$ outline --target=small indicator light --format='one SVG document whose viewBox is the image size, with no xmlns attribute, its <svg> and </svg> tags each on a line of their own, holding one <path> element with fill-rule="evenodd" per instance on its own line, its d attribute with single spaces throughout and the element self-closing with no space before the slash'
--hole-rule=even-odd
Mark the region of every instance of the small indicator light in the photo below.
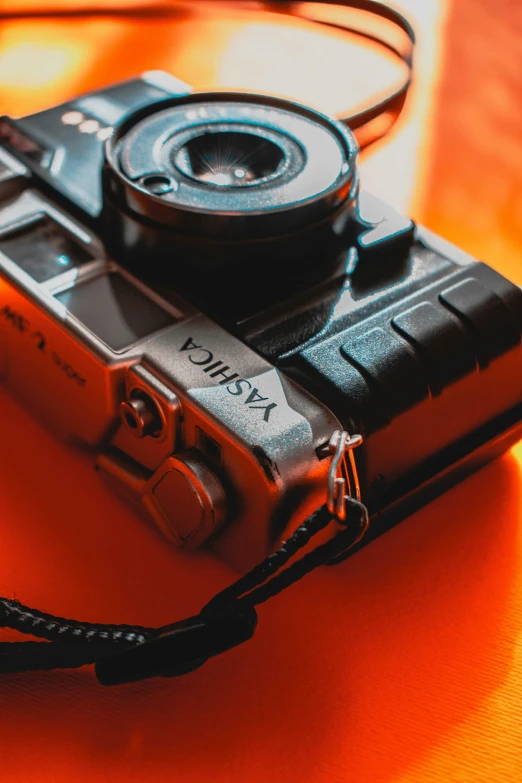
<svg viewBox="0 0 522 783">
<path fill-rule="evenodd" d="M 68 125 L 78 125 L 84 120 L 84 116 L 82 112 L 76 111 L 70 111 L 63 114 L 61 118 L 63 124 Z"/>
</svg>

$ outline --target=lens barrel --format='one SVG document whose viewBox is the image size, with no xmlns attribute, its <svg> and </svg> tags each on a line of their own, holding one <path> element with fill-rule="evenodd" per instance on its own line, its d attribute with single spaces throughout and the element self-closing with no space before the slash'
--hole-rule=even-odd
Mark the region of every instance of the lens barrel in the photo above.
<svg viewBox="0 0 522 783">
<path fill-rule="evenodd" d="M 312 110 L 284 100 L 240 93 L 199 93 L 167 100 L 150 106 L 129 117 L 107 142 L 104 172 L 104 203 L 103 218 L 110 252 L 132 268 L 143 264 L 174 280 L 177 263 L 210 270 L 248 260 L 263 257 L 273 263 L 287 263 L 336 247 L 355 207 L 358 188 L 355 139 L 343 125 Z"/>
</svg>

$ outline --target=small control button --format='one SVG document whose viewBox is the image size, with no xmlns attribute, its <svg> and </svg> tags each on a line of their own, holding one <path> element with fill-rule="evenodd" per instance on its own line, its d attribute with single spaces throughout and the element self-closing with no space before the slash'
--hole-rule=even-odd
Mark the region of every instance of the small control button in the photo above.
<svg viewBox="0 0 522 783">
<path fill-rule="evenodd" d="M 194 452 L 168 458 L 150 480 L 146 504 L 158 524 L 166 536 L 179 546 L 195 547 L 200 545 L 204 540 L 217 531 L 225 520 L 227 508 L 226 497 L 222 484 L 215 475 Z"/>
<path fill-rule="evenodd" d="M 390 206 L 363 190 L 360 194 L 356 220 L 364 230 L 360 233 L 357 242 L 359 254 L 361 258 L 373 257 L 381 264 L 393 264 L 398 258 L 402 258 L 408 252 L 413 240 L 415 227 L 412 221 L 397 212 Z"/>
<path fill-rule="evenodd" d="M 120 417 L 122 422 L 133 435 L 140 439 L 149 435 L 157 437 L 161 433 L 162 423 L 158 408 L 150 396 L 138 390 L 127 400 L 123 401 L 120 405 Z"/>
</svg>

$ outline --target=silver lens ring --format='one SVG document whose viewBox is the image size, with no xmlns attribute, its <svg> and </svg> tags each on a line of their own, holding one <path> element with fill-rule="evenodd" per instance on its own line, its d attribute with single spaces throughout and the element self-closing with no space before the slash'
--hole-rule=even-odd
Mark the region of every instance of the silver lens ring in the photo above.
<svg viewBox="0 0 522 783">
<path fill-rule="evenodd" d="M 262 96 L 211 93 L 187 96 L 151 107 L 125 122 L 107 144 L 107 155 L 112 177 L 112 192 L 124 201 L 123 207 L 156 223 L 189 233 L 195 230 L 204 235 L 234 238 L 271 236 L 292 231 L 313 221 L 322 220 L 352 198 L 356 181 L 356 144 L 350 132 L 339 123 L 313 111 L 289 102 Z M 224 148 L 231 159 L 221 160 Z"/>
</svg>

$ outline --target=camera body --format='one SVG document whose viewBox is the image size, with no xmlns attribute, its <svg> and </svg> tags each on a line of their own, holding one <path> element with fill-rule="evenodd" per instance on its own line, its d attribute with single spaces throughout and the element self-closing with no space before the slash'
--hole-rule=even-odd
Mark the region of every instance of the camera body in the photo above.
<svg viewBox="0 0 522 783">
<path fill-rule="evenodd" d="M 339 428 L 364 436 L 355 456 L 363 500 L 372 515 L 368 541 L 459 478 L 505 450 L 522 436 L 522 292 L 505 278 L 359 190 L 354 139 L 339 123 L 288 101 L 234 93 L 193 94 L 188 86 L 167 74 L 153 72 L 22 119 L 0 119 L 0 378 L 21 401 L 62 438 L 96 451 L 98 470 L 175 544 L 196 547 L 209 540 L 220 555 L 245 570 L 275 549 L 325 497 L 330 458 L 325 447 Z"/>
</svg>

